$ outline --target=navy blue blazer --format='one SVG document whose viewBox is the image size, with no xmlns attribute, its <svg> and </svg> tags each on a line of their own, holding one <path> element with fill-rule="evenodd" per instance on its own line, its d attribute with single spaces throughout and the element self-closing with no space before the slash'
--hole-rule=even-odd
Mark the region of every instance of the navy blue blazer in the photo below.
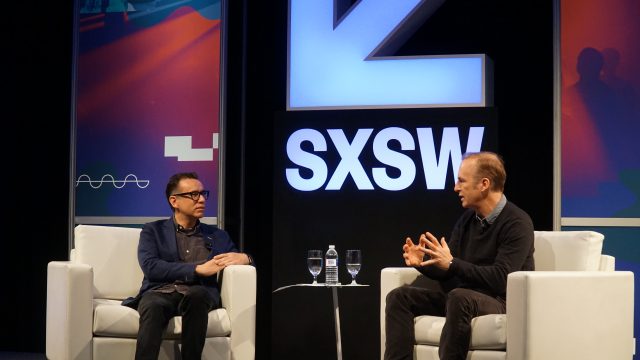
<svg viewBox="0 0 640 360">
<path fill-rule="evenodd" d="M 143 226 L 140 236 L 138 247 L 138 260 L 144 275 L 141 287 L 137 296 L 128 298 L 123 301 L 122 304 L 136 309 L 141 296 L 148 290 L 172 283 L 177 280 L 204 285 L 216 304 L 220 304 L 220 293 L 216 275 L 206 277 L 202 277 L 195 274 L 195 264 L 181 262 L 178 251 L 175 226 L 172 218 L 147 223 Z M 206 247 L 211 250 L 208 256 L 208 260 L 219 254 L 238 251 L 235 245 L 231 240 L 227 232 L 212 225 L 200 223 L 200 227 Z"/>
</svg>

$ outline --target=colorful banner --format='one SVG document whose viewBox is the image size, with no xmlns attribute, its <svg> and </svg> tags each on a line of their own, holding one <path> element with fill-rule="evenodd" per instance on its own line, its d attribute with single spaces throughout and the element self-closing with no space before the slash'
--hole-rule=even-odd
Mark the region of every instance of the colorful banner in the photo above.
<svg viewBox="0 0 640 360">
<path fill-rule="evenodd" d="M 217 218 L 219 157 L 218 148 L 220 114 L 221 32 L 221 0 L 184 1 L 79 0 L 79 19 L 77 28 L 76 87 L 76 217 L 164 217 L 172 214 L 164 194 L 169 176 L 177 172 L 195 171 L 211 194 L 205 216 Z"/>
<path fill-rule="evenodd" d="M 637 138 L 640 133 L 640 39 L 640 2 L 633 0 L 614 0 L 606 2 L 590 0 L 563 0 L 561 4 L 562 144 L 562 217 L 603 218 L 607 217 L 640 218 L 640 143 Z"/>
</svg>

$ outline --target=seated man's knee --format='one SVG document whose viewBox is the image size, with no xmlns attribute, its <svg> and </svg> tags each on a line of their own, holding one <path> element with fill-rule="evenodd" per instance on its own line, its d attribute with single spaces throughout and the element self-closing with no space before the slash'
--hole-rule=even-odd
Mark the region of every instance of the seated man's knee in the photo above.
<svg viewBox="0 0 640 360">
<path fill-rule="evenodd" d="M 405 302 L 407 296 L 408 290 L 408 286 L 400 286 L 390 291 L 386 296 L 386 306 L 387 308 L 396 306 Z"/>
<path fill-rule="evenodd" d="M 143 295 L 138 305 L 137 309 L 140 314 L 152 312 L 159 312 L 164 310 L 164 304 L 161 298 L 157 293 L 152 293 L 150 292 Z"/>
<path fill-rule="evenodd" d="M 447 296 L 447 308 L 456 307 L 456 308 L 467 307 L 473 306 L 474 302 L 474 291 L 469 289 L 461 288 L 457 288 L 450 291 Z"/>
<path fill-rule="evenodd" d="M 205 287 L 201 286 L 191 286 L 187 292 L 186 292 L 185 296 L 189 297 L 193 299 L 200 299 L 208 297 L 209 295 Z"/>
<path fill-rule="evenodd" d="M 210 294 L 204 286 L 197 285 L 195 286 L 191 286 L 185 295 L 183 301 L 182 300 L 183 305 L 204 305 L 208 308 L 213 308 L 215 304 Z"/>
<path fill-rule="evenodd" d="M 169 302 L 163 298 L 163 294 L 149 292 L 149 293 L 143 295 L 137 308 L 140 318 L 141 323 L 151 322 L 166 323 L 173 315 L 174 310 Z"/>
</svg>

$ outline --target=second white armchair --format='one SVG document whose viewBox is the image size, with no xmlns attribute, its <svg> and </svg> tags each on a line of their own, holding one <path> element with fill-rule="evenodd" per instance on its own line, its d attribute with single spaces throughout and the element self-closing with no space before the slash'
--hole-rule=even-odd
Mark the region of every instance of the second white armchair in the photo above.
<svg viewBox="0 0 640 360">
<path fill-rule="evenodd" d="M 473 319 L 471 345 L 467 360 L 631 360 L 635 352 L 635 341 L 633 333 L 634 285 L 634 273 L 626 271 L 614 271 L 614 257 L 601 254 L 604 235 L 589 231 L 535 231 L 535 271 L 514 272 L 508 275 L 507 288 L 507 314 L 479 316 Z M 438 345 L 445 318 L 434 316 L 420 316 L 415 318 L 415 333 L 414 360 L 438 360 Z M 385 349 L 385 316 L 386 296 L 393 288 L 405 285 L 436 286 L 435 282 L 429 280 L 413 268 L 384 268 L 381 273 L 381 357 Z"/>
</svg>

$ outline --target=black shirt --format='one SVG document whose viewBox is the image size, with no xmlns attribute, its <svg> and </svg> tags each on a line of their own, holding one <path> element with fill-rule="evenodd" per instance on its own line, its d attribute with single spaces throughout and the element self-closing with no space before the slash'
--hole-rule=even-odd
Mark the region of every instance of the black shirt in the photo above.
<svg viewBox="0 0 640 360">
<path fill-rule="evenodd" d="M 174 223 L 176 230 L 176 238 L 179 257 L 181 262 L 199 264 L 206 262 L 209 255 L 212 245 L 206 243 L 200 230 L 200 224 L 199 220 L 193 228 L 185 228 L 174 221 Z M 154 291 L 165 293 L 170 293 L 176 291 L 185 294 L 188 288 L 192 284 L 178 280 L 173 283 L 164 285 L 158 288 L 153 290 Z"/>
</svg>

